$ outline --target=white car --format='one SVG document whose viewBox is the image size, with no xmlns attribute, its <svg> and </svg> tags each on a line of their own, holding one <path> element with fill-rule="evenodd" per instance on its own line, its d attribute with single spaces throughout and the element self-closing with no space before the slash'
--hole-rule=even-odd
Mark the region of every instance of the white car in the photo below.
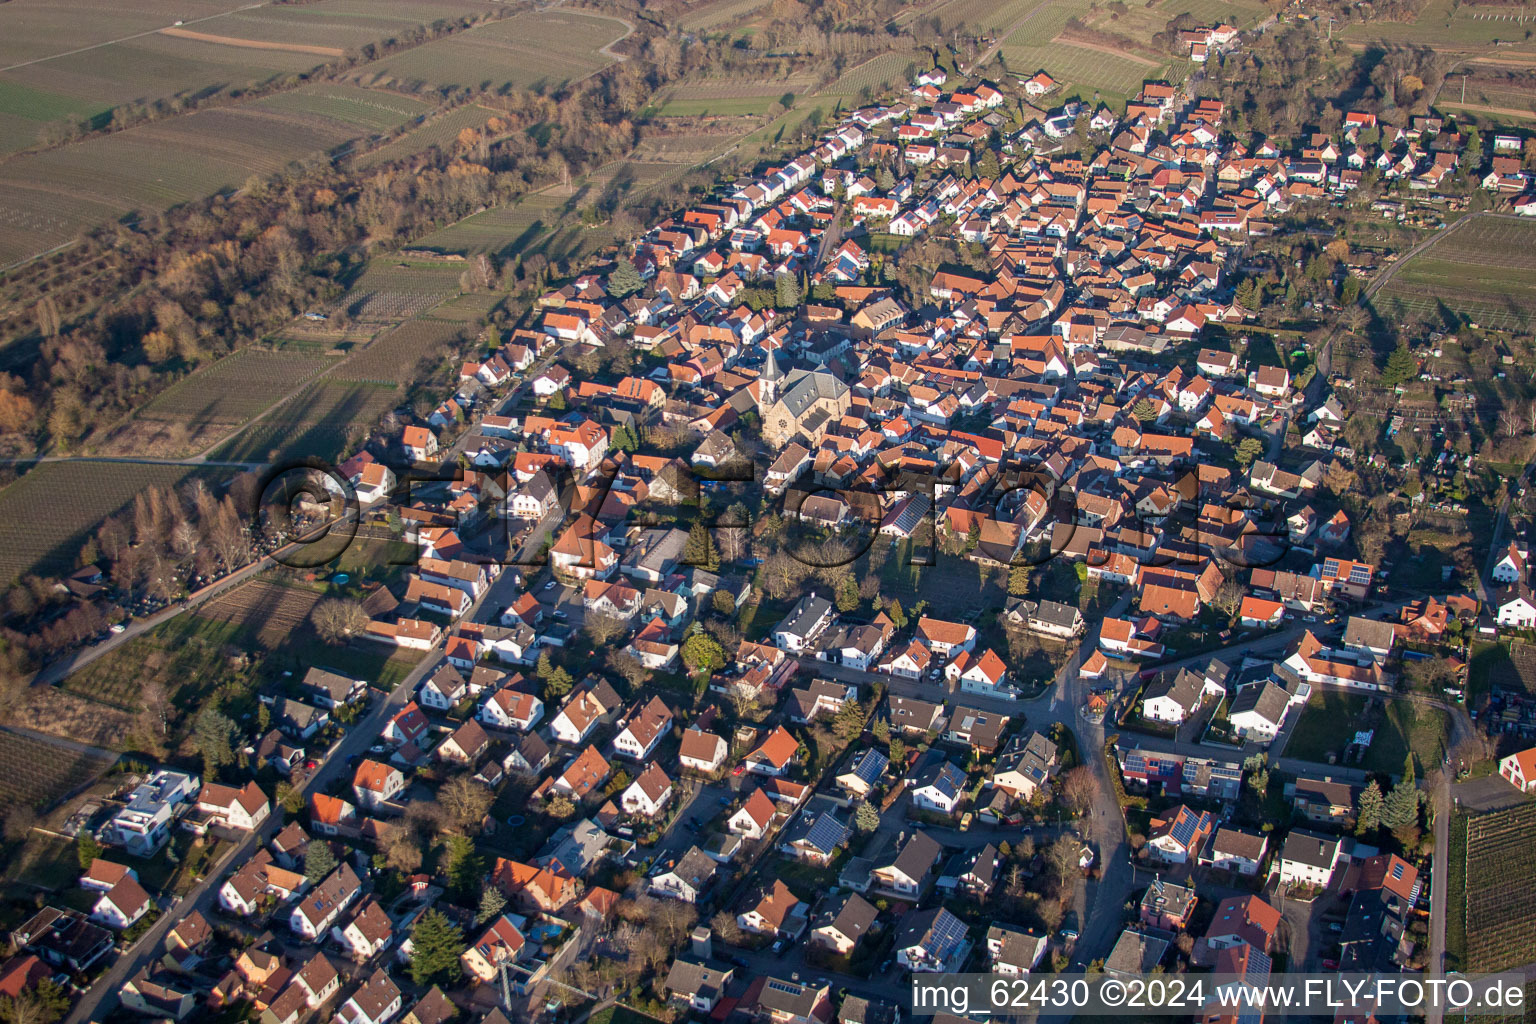
<svg viewBox="0 0 1536 1024">
<path fill-rule="evenodd" d="M 544 585 L 543 589 L 546 591 L 553 589 L 557 585 L 555 580 L 550 580 Z"/>
</svg>

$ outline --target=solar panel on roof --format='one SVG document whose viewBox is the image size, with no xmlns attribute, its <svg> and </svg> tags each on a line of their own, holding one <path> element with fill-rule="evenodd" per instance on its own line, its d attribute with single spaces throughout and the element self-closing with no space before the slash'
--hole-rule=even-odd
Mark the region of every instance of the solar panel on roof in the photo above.
<svg viewBox="0 0 1536 1024">
<path fill-rule="evenodd" d="M 937 915 L 930 932 L 929 951 L 940 958 L 946 958 L 963 944 L 966 933 L 965 924 L 946 911 Z"/>
<path fill-rule="evenodd" d="M 819 850 L 829 852 L 836 848 L 845 838 L 845 827 L 829 814 L 823 814 L 813 825 L 807 836 L 807 841 Z"/>
<path fill-rule="evenodd" d="M 1180 815 L 1175 823 L 1171 833 L 1173 838 L 1182 845 L 1187 846 L 1192 839 L 1197 823 L 1195 816 L 1186 812 Z"/>
<path fill-rule="evenodd" d="M 799 994 L 801 990 L 801 986 L 781 981 L 775 979 L 771 979 L 767 982 L 767 986 L 773 990 L 793 995 Z"/>
<path fill-rule="evenodd" d="M 1391 874 L 1394 879 L 1400 879 L 1403 877 L 1405 864 L 1399 862 L 1393 864 L 1391 870 Z"/>
<path fill-rule="evenodd" d="M 1268 979 L 1271 972 L 1272 962 L 1270 957 L 1256 948 L 1250 947 L 1245 976 L 1245 981 L 1250 984 L 1257 985 L 1264 984 Z"/>
</svg>

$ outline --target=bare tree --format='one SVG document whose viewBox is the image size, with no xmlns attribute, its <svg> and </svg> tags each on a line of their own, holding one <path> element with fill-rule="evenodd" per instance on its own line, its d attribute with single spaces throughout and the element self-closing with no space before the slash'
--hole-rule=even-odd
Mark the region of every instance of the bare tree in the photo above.
<svg viewBox="0 0 1536 1024">
<path fill-rule="evenodd" d="M 623 678 L 633 687 L 639 687 L 649 678 L 650 672 L 634 655 L 625 650 L 611 650 L 606 661 L 610 669 Z"/>
<path fill-rule="evenodd" d="M 1076 814 L 1082 814 L 1091 806 L 1097 789 L 1096 783 L 1091 772 L 1086 766 L 1078 765 L 1068 770 L 1059 777 L 1057 783 L 1062 801 Z"/>
<path fill-rule="evenodd" d="M 487 787 L 474 779 L 472 775 L 466 772 L 453 777 L 438 791 L 438 802 L 446 812 L 450 822 L 461 831 L 469 831 L 477 828 L 493 804 L 493 795 Z"/>
<path fill-rule="evenodd" d="M 735 682 L 727 686 L 726 697 L 737 717 L 741 719 L 747 719 L 752 718 L 759 708 L 757 694 L 755 689 L 741 682 Z"/>
<path fill-rule="evenodd" d="M 608 614 L 596 613 L 587 615 L 583 628 L 597 647 L 604 647 L 625 634 L 629 626 L 624 620 Z"/>
<path fill-rule="evenodd" d="M 322 638 L 330 643 L 345 643 L 365 630 L 370 620 L 359 601 L 351 599 L 331 598 L 318 602 L 310 614 L 311 623 Z"/>
</svg>

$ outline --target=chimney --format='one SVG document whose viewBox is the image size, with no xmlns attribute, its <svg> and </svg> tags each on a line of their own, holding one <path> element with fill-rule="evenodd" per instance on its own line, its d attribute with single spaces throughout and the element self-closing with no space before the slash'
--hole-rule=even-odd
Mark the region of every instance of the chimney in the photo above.
<svg viewBox="0 0 1536 1024">
<path fill-rule="evenodd" d="M 691 946 L 693 954 L 700 959 L 708 959 L 712 957 L 712 937 L 710 927 L 700 925 L 694 929 L 691 935 Z"/>
</svg>

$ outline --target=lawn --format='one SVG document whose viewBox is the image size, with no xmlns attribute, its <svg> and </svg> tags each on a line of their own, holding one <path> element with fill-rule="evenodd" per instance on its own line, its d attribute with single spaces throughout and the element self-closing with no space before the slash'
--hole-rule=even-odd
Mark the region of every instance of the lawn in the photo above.
<svg viewBox="0 0 1536 1024">
<path fill-rule="evenodd" d="M 1444 749 L 1448 725 L 1445 712 L 1436 708 L 1423 707 L 1410 701 L 1394 699 L 1387 701 L 1372 743 L 1359 767 L 1369 771 L 1400 776 L 1406 755 L 1411 749 L 1418 763 L 1421 776 L 1428 767 L 1439 763 Z M 1285 757 L 1322 763 L 1327 763 L 1329 753 L 1340 757 L 1359 727 L 1368 702 L 1367 697 L 1327 690 L 1315 692 L 1304 707 L 1285 750 Z"/>
</svg>

